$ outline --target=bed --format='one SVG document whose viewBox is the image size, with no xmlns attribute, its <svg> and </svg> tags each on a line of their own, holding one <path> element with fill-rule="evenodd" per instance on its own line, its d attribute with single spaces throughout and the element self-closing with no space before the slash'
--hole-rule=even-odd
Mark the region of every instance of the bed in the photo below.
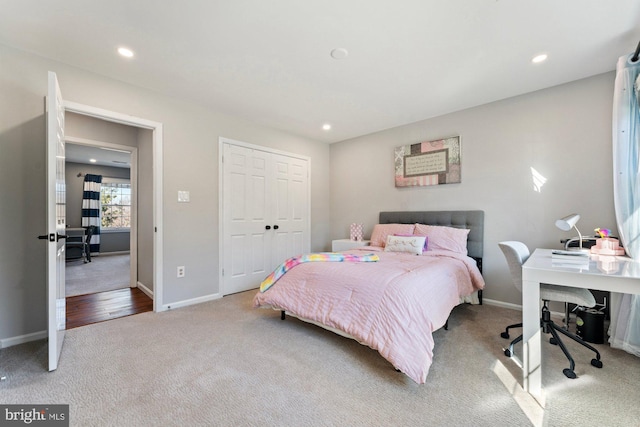
<svg viewBox="0 0 640 427">
<path fill-rule="evenodd" d="M 335 254 L 325 254 L 326 259 L 303 256 L 290 259 L 267 278 L 253 300 L 254 307 L 271 308 L 281 311 L 284 320 L 285 313 L 355 340 L 376 350 L 397 369 L 419 384 L 424 383 L 432 363 L 434 343 L 433 332 L 446 325 L 451 311 L 462 302 L 481 303 L 484 282 L 481 274 L 483 250 L 484 212 L 476 210 L 453 211 L 380 212 L 378 224 L 373 228 L 371 245 Z M 314 262 L 310 261 L 344 261 L 340 262 Z"/>
</svg>

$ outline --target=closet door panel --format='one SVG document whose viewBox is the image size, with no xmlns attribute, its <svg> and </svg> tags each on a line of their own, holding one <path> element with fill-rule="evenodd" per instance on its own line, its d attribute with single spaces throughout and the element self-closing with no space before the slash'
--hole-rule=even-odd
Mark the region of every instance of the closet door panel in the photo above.
<svg viewBox="0 0 640 427">
<path fill-rule="evenodd" d="M 270 249 L 272 236 L 266 228 L 271 213 L 268 204 L 269 185 L 268 171 L 270 155 L 262 151 L 234 145 L 224 144 L 223 148 L 226 161 L 223 168 L 223 218 L 224 224 L 223 249 L 225 253 L 223 265 L 224 293 L 229 294 L 255 288 L 264 278 L 271 266 L 271 256 Z"/>
<path fill-rule="evenodd" d="M 275 203 L 274 208 L 275 222 L 278 227 L 273 262 L 274 268 L 286 259 L 308 251 L 304 236 L 309 234 L 308 225 L 308 209 L 304 206 L 308 205 L 308 193 L 306 189 L 308 185 L 308 161 L 293 157 L 277 154 L 273 154 L 273 160 Z M 303 197 L 307 200 L 302 202 Z"/>
</svg>

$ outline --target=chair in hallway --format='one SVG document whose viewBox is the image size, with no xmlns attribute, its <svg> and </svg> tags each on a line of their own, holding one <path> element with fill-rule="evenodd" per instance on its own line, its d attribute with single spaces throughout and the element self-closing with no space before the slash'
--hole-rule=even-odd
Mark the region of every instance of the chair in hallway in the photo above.
<svg viewBox="0 0 640 427">
<path fill-rule="evenodd" d="M 65 247 L 66 245 L 66 252 L 67 254 L 66 259 L 83 258 L 84 263 L 91 262 L 90 242 L 92 237 L 95 232 L 96 226 L 92 225 L 87 227 L 85 232 L 84 239 L 79 241 L 67 241 Z M 75 252 L 79 255 L 77 256 L 69 255 Z"/>
</svg>

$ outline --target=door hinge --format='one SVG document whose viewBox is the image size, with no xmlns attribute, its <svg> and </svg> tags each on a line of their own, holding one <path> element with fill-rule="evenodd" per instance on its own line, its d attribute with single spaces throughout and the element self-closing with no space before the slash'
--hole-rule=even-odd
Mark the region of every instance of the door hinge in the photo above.
<svg viewBox="0 0 640 427">
<path fill-rule="evenodd" d="M 224 278 L 224 269 L 222 269 L 222 275 Z"/>
</svg>

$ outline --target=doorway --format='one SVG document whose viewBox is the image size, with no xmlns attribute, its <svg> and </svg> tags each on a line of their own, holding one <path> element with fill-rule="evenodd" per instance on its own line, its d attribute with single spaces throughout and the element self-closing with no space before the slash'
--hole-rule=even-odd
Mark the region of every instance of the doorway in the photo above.
<svg viewBox="0 0 640 427">
<path fill-rule="evenodd" d="M 66 101 L 64 105 L 67 116 L 66 140 L 71 144 L 101 151 L 100 157 L 106 157 L 110 153 L 112 157 L 116 154 L 129 156 L 129 178 L 132 194 L 131 216 L 128 255 L 130 259 L 128 287 L 115 291 L 121 294 L 111 299 L 123 299 L 122 292 L 129 292 L 131 307 L 120 312 L 129 311 L 140 305 L 138 301 L 141 295 L 152 302 L 145 305 L 145 312 L 151 307 L 155 311 L 162 311 L 162 235 L 161 231 L 162 219 L 161 211 L 162 201 L 162 124 L 131 116 Z M 115 126 L 120 134 L 120 138 L 109 137 L 104 133 Z M 122 138 L 123 129 L 131 131 L 129 137 Z M 68 179 L 82 180 L 77 174 Z M 111 173 L 117 178 L 122 175 Z M 101 295 L 102 300 L 107 299 L 105 295 Z M 119 162 L 123 159 L 111 159 Z M 103 141 L 118 141 L 116 143 Z"/>
<path fill-rule="evenodd" d="M 135 233 L 131 233 L 131 223 L 137 223 L 137 190 L 135 177 L 137 173 L 137 147 L 103 142 L 68 136 L 66 140 L 65 160 L 66 204 L 67 249 L 66 254 L 66 297 L 131 287 L 135 287 L 137 282 L 135 261 L 130 263 L 130 248 L 138 245 Z M 100 216 L 96 218 L 88 218 L 88 210 L 83 209 L 90 202 L 84 199 L 87 194 L 84 188 L 91 183 L 85 181 L 92 176 L 100 177 Z M 85 228 L 89 225 L 99 225 L 100 234 L 91 238 L 93 256 L 84 257 L 78 242 L 84 238 Z M 75 115 L 69 114 L 67 120 L 68 128 L 74 129 Z M 136 131 L 133 127 L 130 133 L 135 134 Z"/>
<path fill-rule="evenodd" d="M 65 268 L 65 284 L 67 329 L 153 310 L 153 292 L 138 281 L 137 257 L 131 255 L 136 254 L 138 241 L 136 232 L 137 216 L 137 196 L 138 144 L 146 142 L 139 137 L 139 128 L 115 124 L 102 123 L 94 119 L 69 113 L 66 120 L 66 131 L 71 134 L 94 134 L 102 140 L 107 139 L 114 142 L 106 142 L 71 136 L 66 136 L 65 162 L 67 242 L 73 239 L 81 241 L 85 238 L 85 227 L 91 224 L 99 226 L 99 234 L 92 237 L 90 254 L 85 255 L 77 243 L 67 243 Z M 87 218 L 89 200 L 83 200 L 94 192 L 87 190 L 96 186 L 90 180 L 100 176 L 99 192 L 100 206 L 98 218 Z"/>
</svg>

